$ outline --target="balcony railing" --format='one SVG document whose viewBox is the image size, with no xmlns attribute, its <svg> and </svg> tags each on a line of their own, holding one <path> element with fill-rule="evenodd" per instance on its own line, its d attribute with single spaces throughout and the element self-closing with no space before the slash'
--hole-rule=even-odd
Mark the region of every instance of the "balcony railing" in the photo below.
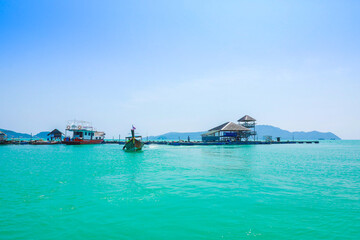
<svg viewBox="0 0 360 240">
<path fill-rule="evenodd" d="M 240 125 L 244 126 L 242 127 L 250 128 L 254 128 L 255 127 L 255 123 L 244 123 Z"/>
</svg>

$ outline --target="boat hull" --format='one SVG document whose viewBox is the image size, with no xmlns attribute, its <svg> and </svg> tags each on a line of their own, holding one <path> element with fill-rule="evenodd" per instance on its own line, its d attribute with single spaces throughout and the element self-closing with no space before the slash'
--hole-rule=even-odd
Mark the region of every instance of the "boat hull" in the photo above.
<svg viewBox="0 0 360 240">
<path fill-rule="evenodd" d="M 94 140 L 80 140 L 74 139 L 76 140 L 63 141 L 64 144 L 69 145 L 81 145 L 96 144 L 100 144 L 104 141 L 102 139 Z"/>
<path fill-rule="evenodd" d="M 141 151 L 144 145 L 144 143 L 137 140 L 133 141 L 132 139 L 131 141 L 127 142 L 123 148 L 126 151 L 132 152 Z"/>
<path fill-rule="evenodd" d="M 28 144 L 33 145 L 51 145 L 51 142 L 31 142 Z"/>
</svg>

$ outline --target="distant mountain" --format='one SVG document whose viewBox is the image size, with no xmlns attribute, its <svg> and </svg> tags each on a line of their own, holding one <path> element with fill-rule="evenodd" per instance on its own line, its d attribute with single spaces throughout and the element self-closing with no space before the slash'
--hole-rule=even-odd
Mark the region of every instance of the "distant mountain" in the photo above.
<svg viewBox="0 0 360 240">
<path fill-rule="evenodd" d="M 34 138 L 39 138 L 46 139 L 49 137 L 47 135 L 51 132 L 48 131 L 45 131 L 41 132 L 35 135 Z"/>
<path fill-rule="evenodd" d="M 331 139 L 340 140 L 340 138 L 334 134 L 330 132 L 325 133 L 316 131 L 306 132 L 292 132 L 268 125 L 256 125 L 257 139 L 259 140 L 263 140 L 264 136 L 271 136 L 274 138 L 279 137 L 283 140 L 318 140 L 320 139 L 329 140 Z M 149 136 L 148 139 L 151 140 L 179 140 L 179 138 L 182 140 L 187 140 L 189 135 L 191 140 L 201 140 L 201 135 L 207 131 L 203 131 L 201 132 L 171 132 L 164 134 L 156 136 Z"/>
<path fill-rule="evenodd" d="M 6 134 L 8 138 L 32 138 L 30 137 L 37 138 L 41 138 L 46 139 L 49 132 L 47 131 L 41 132 L 33 136 L 30 135 L 32 134 L 20 133 L 13 131 L 4 129 L 0 129 L 0 131 L 5 133 Z"/>
<path fill-rule="evenodd" d="M 329 140 L 331 139 L 340 140 L 340 138 L 334 134 L 330 132 L 323 133 L 323 132 L 314 131 L 308 132 L 298 131 L 292 132 L 268 125 L 257 125 L 256 127 L 257 137 L 260 141 L 261 140 L 266 136 L 271 136 L 274 138 L 279 137 L 284 140 L 316 140 L 320 139 Z"/>
<path fill-rule="evenodd" d="M 8 138 L 31 138 L 31 135 L 30 134 L 22 133 L 18 133 L 10 130 L 0 129 L 0 131 L 6 134 Z"/>
<path fill-rule="evenodd" d="M 148 139 L 151 140 L 179 140 L 179 138 L 182 140 L 187 140 L 189 136 L 190 138 L 190 140 L 201 140 L 201 134 L 206 133 L 204 132 L 182 132 L 184 133 L 178 132 L 171 132 L 157 136 L 149 136 Z M 146 136 L 144 139 L 146 140 Z"/>
</svg>

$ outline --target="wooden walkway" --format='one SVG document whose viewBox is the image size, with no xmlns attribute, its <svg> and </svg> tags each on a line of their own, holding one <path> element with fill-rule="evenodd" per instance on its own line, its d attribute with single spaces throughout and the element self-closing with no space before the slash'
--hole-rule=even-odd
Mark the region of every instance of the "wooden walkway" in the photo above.
<svg viewBox="0 0 360 240">
<path fill-rule="evenodd" d="M 260 145 L 267 144 L 265 145 L 276 144 L 317 144 L 320 142 L 318 141 L 279 141 L 281 142 L 274 141 L 270 142 L 260 141 L 251 141 L 243 142 L 245 141 L 239 142 L 210 142 L 192 141 L 188 142 L 182 141 L 145 141 L 144 143 L 147 145 L 153 144 L 160 145 L 184 146 L 201 145 Z M 108 144 L 125 144 L 125 142 L 121 141 L 122 142 L 116 141 L 106 141 L 103 143 Z"/>
<path fill-rule="evenodd" d="M 152 144 L 161 145 L 184 146 L 201 145 L 256 145 L 260 145 L 267 144 L 265 145 L 276 144 L 317 144 L 320 142 L 318 141 L 284 141 L 276 142 L 278 141 L 267 142 L 263 141 L 231 142 L 210 142 L 192 141 L 188 142 L 182 141 L 144 141 L 144 144 L 148 145 Z M 32 144 L 31 142 L 29 141 L 17 141 L 11 140 L 13 141 L 0 142 L 0 145 L 23 145 Z M 124 141 L 108 140 L 109 141 L 105 141 L 101 144 L 117 144 L 124 145 L 125 143 Z M 37 144 L 33 144 L 34 145 L 57 145 L 62 143 L 57 143 L 43 142 L 45 143 Z"/>
</svg>

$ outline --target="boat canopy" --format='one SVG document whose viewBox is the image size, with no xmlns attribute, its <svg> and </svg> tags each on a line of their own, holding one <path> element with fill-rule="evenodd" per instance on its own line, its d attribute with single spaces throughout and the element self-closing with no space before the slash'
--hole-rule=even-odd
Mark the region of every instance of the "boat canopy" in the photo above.
<svg viewBox="0 0 360 240">
<path fill-rule="evenodd" d="M 95 130 L 90 122 L 84 121 L 75 120 L 71 120 L 70 122 L 69 120 L 66 129 L 66 130 L 71 131 L 90 131 L 94 132 Z"/>
<path fill-rule="evenodd" d="M 136 138 L 142 138 L 142 136 L 134 136 L 135 139 Z M 127 137 L 125 138 L 128 139 L 134 138 L 131 136 Z"/>
</svg>

